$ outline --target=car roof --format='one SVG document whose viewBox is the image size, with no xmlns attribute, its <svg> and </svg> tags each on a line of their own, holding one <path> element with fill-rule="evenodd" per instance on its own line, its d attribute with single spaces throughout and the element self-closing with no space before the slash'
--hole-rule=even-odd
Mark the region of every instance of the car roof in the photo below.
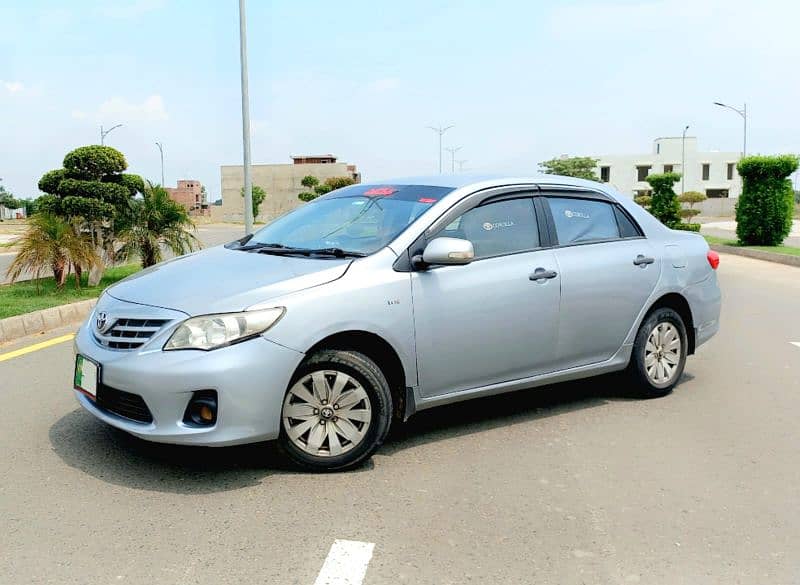
<svg viewBox="0 0 800 585">
<path fill-rule="evenodd" d="M 603 184 L 578 178 L 549 174 L 537 173 L 530 175 L 474 174 L 449 174 L 393 178 L 377 181 L 368 181 L 368 184 L 383 185 L 419 185 L 449 187 L 455 189 L 477 184 L 482 188 L 516 184 L 534 184 L 565 185 L 596 189 L 607 190 Z"/>
</svg>

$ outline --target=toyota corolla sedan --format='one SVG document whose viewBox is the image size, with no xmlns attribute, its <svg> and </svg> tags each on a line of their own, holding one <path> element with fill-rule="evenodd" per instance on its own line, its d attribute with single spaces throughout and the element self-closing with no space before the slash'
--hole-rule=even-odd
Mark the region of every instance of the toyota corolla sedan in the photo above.
<svg viewBox="0 0 800 585">
<path fill-rule="evenodd" d="M 341 188 L 278 218 L 252 235 L 226 245 L 179 257 L 138 273 L 107 290 L 75 338 L 74 393 L 80 404 L 97 418 L 141 438 L 155 442 L 220 446 L 276 439 L 290 460 L 312 470 L 337 470 L 359 465 L 382 445 L 391 424 L 438 405 L 623 370 L 644 398 L 668 394 L 681 377 L 687 358 L 719 330 L 720 296 L 715 270 L 720 259 L 697 234 L 669 230 L 630 199 L 601 184 L 545 174 L 527 178 L 466 178 L 459 176 L 410 179 Z"/>
</svg>

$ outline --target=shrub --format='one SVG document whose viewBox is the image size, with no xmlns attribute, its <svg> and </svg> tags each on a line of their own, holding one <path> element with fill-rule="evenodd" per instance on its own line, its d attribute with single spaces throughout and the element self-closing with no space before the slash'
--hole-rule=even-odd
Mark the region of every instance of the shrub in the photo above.
<svg viewBox="0 0 800 585">
<path fill-rule="evenodd" d="M 779 156 L 752 156 L 744 158 L 737 164 L 737 169 L 743 181 L 743 190 L 736 207 L 737 233 L 740 244 L 747 245 L 777 246 L 781 244 L 790 231 L 793 211 L 793 193 L 791 183 L 788 178 L 798 167 L 798 158 L 792 154 Z"/>
<path fill-rule="evenodd" d="M 646 181 L 651 185 L 653 192 L 649 210 L 651 214 L 669 228 L 674 228 L 681 222 L 680 213 L 681 206 L 673 189 L 673 185 L 680 179 L 680 174 L 674 173 L 665 173 L 661 174 L 652 174 L 647 177 Z"/>
<path fill-rule="evenodd" d="M 634 202 L 636 203 L 645 209 L 649 209 L 650 205 L 652 201 L 652 197 L 648 195 L 642 195 L 634 197 Z"/>
<path fill-rule="evenodd" d="M 678 223 L 673 229 L 681 230 L 684 231 L 699 232 L 701 228 L 701 224 L 695 223 Z"/>
<path fill-rule="evenodd" d="M 260 207 L 266 197 L 266 193 L 264 189 L 257 185 L 252 185 L 251 189 L 252 203 L 252 208 L 253 218 L 257 219 Z M 240 191 L 241 196 L 244 197 L 244 187 L 242 187 Z"/>
</svg>

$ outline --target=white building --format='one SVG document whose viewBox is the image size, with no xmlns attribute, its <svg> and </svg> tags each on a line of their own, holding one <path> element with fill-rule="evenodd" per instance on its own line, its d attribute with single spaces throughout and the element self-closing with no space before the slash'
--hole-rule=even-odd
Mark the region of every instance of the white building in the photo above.
<svg viewBox="0 0 800 585">
<path fill-rule="evenodd" d="M 599 159 L 596 171 L 602 182 L 607 182 L 622 193 L 634 196 L 649 194 L 651 187 L 645 180 L 648 175 L 669 172 L 681 173 L 684 177 L 675 186 L 675 191 L 679 194 L 684 191 L 697 191 L 705 194 L 710 199 L 697 206 L 706 215 L 730 215 L 741 192 L 741 180 L 735 168 L 742 154 L 738 152 L 698 152 L 696 137 L 687 136 L 685 140 L 680 137 L 662 137 L 654 140 L 652 152 L 644 154 L 594 156 Z"/>
</svg>

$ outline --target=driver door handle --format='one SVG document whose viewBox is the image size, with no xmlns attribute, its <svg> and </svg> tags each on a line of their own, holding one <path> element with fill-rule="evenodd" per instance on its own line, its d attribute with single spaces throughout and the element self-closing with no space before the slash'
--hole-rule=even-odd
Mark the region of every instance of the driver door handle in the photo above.
<svg viewBox="0 0 800 585">
<path fill-rule="evenodd" d="M 557 277 L 558 273 L 553 270 L 547 270 L 541 267 L 535 269 L 533 273 L 529 275 L 529 280 L 536 281 L 544 279 L 552 279 Z"/>
<path fill-rule="evenodd" d="M 656 260 L 652 257 L 647 257 L 641 254 L 636 256 L 635 260 L 632 263 L 637 266 L 642 266 L 654 263 Z"/>
</svg>

